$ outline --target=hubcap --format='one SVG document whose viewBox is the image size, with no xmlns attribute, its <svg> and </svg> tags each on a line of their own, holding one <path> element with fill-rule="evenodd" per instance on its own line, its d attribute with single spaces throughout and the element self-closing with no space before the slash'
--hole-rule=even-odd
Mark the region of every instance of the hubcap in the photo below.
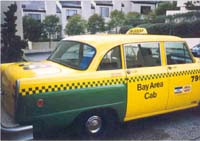
<svg viewBox="0 0 200 141">
<path fill-rule="evenodd" d="M 91 133 L 96 133 L 101 129 L 102 123 L 101 117 L 97 116 L 93 116 L 91 117 L 87 120 L 86 125 L 87 130 Z"/>
</svg>

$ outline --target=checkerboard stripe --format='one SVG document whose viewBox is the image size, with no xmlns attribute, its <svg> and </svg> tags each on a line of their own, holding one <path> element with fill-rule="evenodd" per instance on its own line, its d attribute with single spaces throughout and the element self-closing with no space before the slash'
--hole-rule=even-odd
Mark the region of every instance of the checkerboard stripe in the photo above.
<svg viewBox="0 0 200 141">
<path fill-rule="evenodd" d="M 90 88 L 97 87 L 108 86 L 113 85 L 126 84 L 126 82 L 125 78 L 116 78 L 114 79 L 97 80 L 92 81 L 78 82 L 72 82 L 60 84 L 47 85 L 43 86 L 38 86 L 20 90 L 20 94 L 23 96 L 27 95 L 43 93 L 54 92 L 61 91 L 72 90 L 79 89 Z"/>
<path fill-rule="evenodd" d="M 149 80 L 153 80 L 165 78 L 168 78 L 176 76 L 185 76 L 197 74 L 200 74 L 200 69 L 198 69 L 194 70 L 182 71 L 170 73 L 164 73 L 154 74 L 142 75 L 130 77 L 128 79 L 124 78 L 117 78 L 101 80 L 97 80 L 80 82 L 74 82 L 58 84 L 52 84 L 41 86 L 37 86 L 24 89 L 20 89 L 20 94 L 23 96 L 28 95 L 45 93 L 52 92 L 64 91 L 71 90 L 89 88 L 98 87 L 116 85 L 123 84 L 127 84 L 127 82 L 140 82 Z"/>
</svg>

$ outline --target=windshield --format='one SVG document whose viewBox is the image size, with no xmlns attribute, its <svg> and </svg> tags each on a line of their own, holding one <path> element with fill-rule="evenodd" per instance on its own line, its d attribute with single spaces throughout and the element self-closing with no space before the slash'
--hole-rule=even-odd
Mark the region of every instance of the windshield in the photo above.
<svg viewBox="0 0 200 141">
<path fill-rule="evenodd" d="M 92 47 L 86 44 L 78 42 L 72 41 L 61 41 L 58 45 L 56 49 L 51 56 L 47 59 L 57 63 L 70 67 L 76 69 L 83 70 L 87 69 L 95 54 L 96 53 L 95 48 Z"/>
</svg>

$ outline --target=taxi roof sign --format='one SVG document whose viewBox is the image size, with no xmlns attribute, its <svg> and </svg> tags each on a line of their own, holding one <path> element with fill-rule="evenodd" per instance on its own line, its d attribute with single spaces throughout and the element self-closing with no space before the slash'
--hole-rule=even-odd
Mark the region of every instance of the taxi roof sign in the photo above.
<svg viewBox="0 0 200 141">
<path fill-rule="evenodd" d="M 137 27 L 136 28 L 132 28 L 127 31 L 126 34 L 130 35 L 139 34 L 148 34 L 147 30 L 145 28 L 141 28 Z"/>
</svg>

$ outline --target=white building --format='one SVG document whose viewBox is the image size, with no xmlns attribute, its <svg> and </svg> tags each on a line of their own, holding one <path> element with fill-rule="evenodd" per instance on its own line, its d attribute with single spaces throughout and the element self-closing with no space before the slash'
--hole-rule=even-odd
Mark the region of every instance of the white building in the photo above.
<svg viewBox="0 0 200 141">
<path fill-rule="evenodd" d="M 46 16 L 51 15 L 55 15 L 59 17 L 61 22 L 61 12 L 59 8 L 57 7 L 56 2 L 57 1 L 51 1 L 46 0 L 42 1 L 23 1 L 22 4 L 22 16 L 31 16 L 32 18 L 37 20 L 41 22 L 45 19 Z"/>
<path fill-rule="evenodd" d="M 192 2 L 192 4 L 194 4 L 196 6 L 200 6 L 200 0 L 177 0 L 177 7 L 181 8 L 179 9 L 181 10 L 167 10 L 166 15 L 170 15 L 181 14 L 193 11 L 196 11 L 194 10 L 190 10 L 186 8 L 186 3 L 188 2 Z"/>
<path fill-rule="evenodd" d="M 117 10 L 122 11 L 125 13 L 132 12 L 136 12 L 142 14 L 148 14 L 149 12 L 154 10 L 159 2 L 159 0 L 143 0 L 145 1 L 137 0 L 112 0 L 108 1 L 102 0 L 83 0 L 75 1 L 77 0 L 71 1 L 54 1 L 45 0 L 41 1 L 26 1 L 22 2 L 23 4 L 22 9 L 23 7 L 22 14 L 23 16 L 27 16 L 26 15 L 30 16 L 35 19 L 40 21 L 44 20 L 45 16 L 48 15 L 55 15 L 59 17 L 60 18 L 60 22 L 62 26 L 63 36 L 64 34 L 64 30 L 69 18 L 70 17 L 76 14 L 77 14 L 81 15 L 83 19 L 88 20 L 90 16 L 91 16 L 96 13 L 97 14 L 101 16 L 105 19 L 105 22 L 108 22 L 110 19 L 110 14 L 113 10 Z"/>
</svg>

